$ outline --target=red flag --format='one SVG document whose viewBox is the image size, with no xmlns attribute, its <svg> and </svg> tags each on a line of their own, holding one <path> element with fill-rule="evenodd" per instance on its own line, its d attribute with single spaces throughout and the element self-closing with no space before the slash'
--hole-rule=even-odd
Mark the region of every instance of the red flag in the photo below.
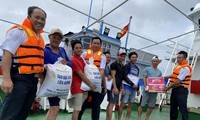
<svg viewBox="0 0 200 120">
<path fill-rule="evenodd" d="M 129 24 L 128 24 L 119 32 L 121 33 L 121 37 L 119 38 L 121 38 L 125 35 L 129 28 Z"/>
</svg>

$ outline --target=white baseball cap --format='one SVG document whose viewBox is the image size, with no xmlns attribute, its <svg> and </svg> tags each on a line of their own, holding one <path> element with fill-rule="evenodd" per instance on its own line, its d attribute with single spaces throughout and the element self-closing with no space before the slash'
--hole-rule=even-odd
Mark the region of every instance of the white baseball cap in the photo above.
<svg viewBox="0 0 200 120">
<path fill-rule="evenodd" d="M 157 59 L 161 62 L 162 61 L 158 56 L 154 56 L 152 59 L 152 60 Z"/>
<path fill-rule="evenodd" d="M 58 28 L 55 28 L 51 30 L 49 35 L 55 34 L 56 33 L 60 34 L 61 37 L 63 37 L 63 35 L 62 31 Z"/>
<path fill-rule="evenodd" d="M 118 55 L 125 54 L 126 55 L 127 54 L 125 50 L 123 49 L 119 49 L 118 54 Z"/>
</svg>

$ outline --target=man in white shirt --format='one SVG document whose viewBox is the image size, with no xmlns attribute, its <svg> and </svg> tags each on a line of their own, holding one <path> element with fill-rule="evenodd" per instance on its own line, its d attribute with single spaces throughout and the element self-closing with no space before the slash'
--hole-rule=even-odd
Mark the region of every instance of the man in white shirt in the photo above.
<svg viewBox="0 0 200 120">
<path fill-rule="evenodd" d="M 44 62 L 44 42 L 42 37 L 40 33 L 41 33 L 45 25 L 47 16 L 45 11 L 40 8 L 36 6 L 32 6 L 28 8 L 28 16 L 21 25 L 17 25 L 12 27 L 7 33 L 5 40 L 1 46 L 1 48 L 3 51 L 2 64 L 3 78 L 1 88 L 6 94 L 6 96 L 3 107 L 3 110 L 0 117 L 0 120 L 26 120 L 36 95 L 38 79 L 39 74 L 43 72 L 44 66 L 43 68 Z"/>
<path fill-rule="evenodd" d="M 102 52 L 102 46 L 101 48 L 102 41 L 100 37 L 93 37 L 90 45 L 88 50 L 81 55 L 87 62 L 92 61 L 93 61 L 93 64 L 98 67 L 99 70 L 101 75 L 102 87 L 102 91 L 101 93 L 90 91 L 88 93 L 88 97 L 85 101 L 82 106 L 82 108 L 79 114 L 79 120 L 81 120 L 82 115 L 85 109 L 91 106 L 92 110 L 92 120 L 99 120 L 100 112 L 100 106 L 102 102 L 107 91 L 106 87 L 104 71 L 106 64 L 106 58 L 104 54 Z"/>
<path fill-rule="evenodd" d="M 170 101 L 170 120 L 177 120 L 178 118 L 178 107 L 182 115 L 182 120 L 188 120 L 187 100 L 188 94 L 188 88 L 190 84 L 192 73 L 192 69 L 188 64 L 186 58 L 187 60 L 187 52 L 183 51 L 181 51 L 178 53 L 177 60 L 177 64 L 174 68 L 172 75 L 166 76 L 163 78 L 171 78 L 170 83 L 170 85 L 164 89 L 167 91 L 172 88 L 172 91 Z"/>
</svg>

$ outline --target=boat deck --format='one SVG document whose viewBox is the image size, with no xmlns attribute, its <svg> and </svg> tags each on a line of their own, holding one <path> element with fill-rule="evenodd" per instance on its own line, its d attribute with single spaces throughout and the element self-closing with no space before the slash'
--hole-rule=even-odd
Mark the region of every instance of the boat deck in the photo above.
<svg viewBox="0 0 200 120">
<path fill-rule="evenodd" d="M 158 108 L 155 108 L 152 113 L 150 119 L 151 120 L 169 120 L 169 108 L 163 108 L 160 112 Z M 45 115 L 46 115 L 45 111 L 38 111 L 40 112 L 31 113 L 28 118 L 27 120 L 45 120 Z M 58 115 L 57 120 L 70 120 L 72 115 L 73 114 L 69 113 L 66 111 L 61 110 Z M 199 112 L 200 113 L 200 109 L 191 109 L 190 108 L 191 112 L 189 112 L 189 120 L 199 120 L 200 116 L 200 114 L 197 113 L 195 112 Z M 89 109 L 87 109 L 84 114 L 82 118 L 84 120 L 91 120 L 91 110 Z M 131 114 L 130 120 L 137 120 L 137 112 L 134 108 Z M 101 110 L 100 116 L 100 120 L 105 120 L 106 118 L 106 112 L 105 110 Z M 113 113 L 113 120 L 117 120 L 117 111 L 116 111 L 114 112 Z M 124 109 L 122 117 L 122 120 L 126 119 L 125 118 L 126 113 L 126 109 Z M 142 116 L 142 120 L 144 120 L 146 112 L 143 112 Z M 179 113 L 179 119 L 177 120 L 182 120 L 182 119 Z"/>
</svg>

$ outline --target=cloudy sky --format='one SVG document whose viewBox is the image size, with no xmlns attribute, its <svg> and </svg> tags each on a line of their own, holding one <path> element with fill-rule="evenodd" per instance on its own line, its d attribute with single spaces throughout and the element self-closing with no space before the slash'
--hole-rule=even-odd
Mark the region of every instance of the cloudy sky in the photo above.
<svg viewBox="0 0 200 120">
<path fill-rule="evenodd" d="M 130 0 L 124 4 L 120 7 L 104 18 L 104 21 L 118 27 L 122 28 L 128 23 L 130 15 L 132 18 L 130 32 L 144 37 L 152 40 L 156 42 L 159 42 L 178 35 L 194 29 L 193 27 L 193 23 L 169 5 L 163 0 Z M 27 15 L 27 8 L 34 5 L 43 8 L 47 13 L 47 21 L 44 30 L 48 32 L 53 28 L 56 27 L 60 28 L 64 33 L 71 31 L 76 32 L 80 32 L 82 25 L 87 26 L 88 17 L 68 8 L 68 7 L 59 4 L 53 0 L 19 0 L 15 1 L 11 0 L 1 0 L 0 8 L 0 19 L 20 24 Z M 102 9 L 103 7 L 103 16 L 107 13 L 124 1 L 125 0 L 93 0 L 93 4 L 92 8 L 91 15 L 96 18 L 100 18 Z M 91 0 L 56 0 L 63 3 L 66 5 L 88 14 Z M 166 56 L 171 55 L 166 52 L 168 51 L 172 51 L 172 49 L 166 46 L 172 46 L 173 42 L 166 42 L 161 44 L 141 50 L 143 50 L 161 56 L 162 60 Z M 198 2 L 198 0 L 167 0 L 171 3 L 184 13 L 187 14 L 190 12 L 190 8 L 195 6 Z M 133 35 L 129 34 L 128 48 L 133 47 L 137 49 L 140 49 L 152 44 L 153 43 Z M 4 40 L 6 31 L 14 25 L 1 21 L 0 22 L 0 45 Z M 188 35 L 178 38 L 186 43 L 192 40 L 194 35 L 189 33 Z M 109 35 L 115 37 L 119 30 L 110 26 L 104 25 L 111 29 Z M 98 23 L 90 27 L 91 29 L 95 28 L 98 29 L 99 25 Z M 166 62 L 162 62 L 160 68 L 164 70 Z M 46 33 L 43 34 L 46 44 L 48 41 Z M 122 38 L 122 47 L 125 43 L 126 36 Z M 91 18 L 90 24 L 94 22 Z M 172 40 L 176 41 L 177 39 Z M 188 46 L 188 44 L 184 44 Z"/>
</svg>

